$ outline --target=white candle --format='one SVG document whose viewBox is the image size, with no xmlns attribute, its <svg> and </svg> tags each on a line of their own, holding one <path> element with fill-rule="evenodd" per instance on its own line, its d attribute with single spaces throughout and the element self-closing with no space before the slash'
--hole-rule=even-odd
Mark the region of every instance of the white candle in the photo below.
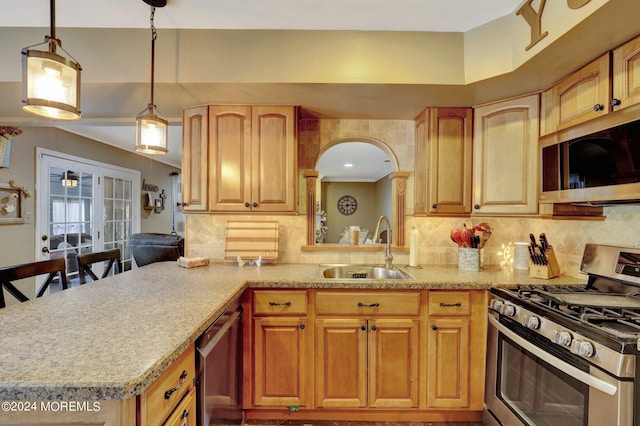
<svg viewBox="0 0 640 426">
<path fill-rule="evenodd" d="M 419 261 L 418 246 L 418 231 L 414 226 L 410 232 L 409 262 L 409 266 L 414 267 L 418 266 Z"/>
</svg>

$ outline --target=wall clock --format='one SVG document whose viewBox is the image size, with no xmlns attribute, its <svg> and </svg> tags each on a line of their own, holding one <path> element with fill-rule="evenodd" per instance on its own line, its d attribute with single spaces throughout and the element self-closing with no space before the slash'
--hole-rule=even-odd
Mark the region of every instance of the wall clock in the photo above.
<svg viewBox="0 0 640 426">
<path fill-rule="evenodd" d="M 337 203 L 337 207 L 340 212 L 344 215 L 350 215 L 354 213 L 357 209 L 357 203 L 356 199 L 352 196 L 348 195 L 343 195 L 345 196 L 340 197 Z"/>
</svg>

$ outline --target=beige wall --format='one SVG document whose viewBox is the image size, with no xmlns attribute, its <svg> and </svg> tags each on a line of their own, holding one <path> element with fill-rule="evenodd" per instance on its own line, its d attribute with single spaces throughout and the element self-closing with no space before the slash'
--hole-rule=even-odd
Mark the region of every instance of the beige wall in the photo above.
<svg viewBox="0 0 640 426">
<path fill-rule="evenodd" d="M 354 226 L 359 226 L 362 230 L 367 229 L 372 235 L 375 229 L 377 218 L 377 213 L 376 209 L 377 201 L 375 183 L 359 182 L 328 182 L 323 184 L 323 208 L 327 214 L 327 243 L 338 243 L 345 227 Z M 351 215 L 344 215 L 338 211 L 337 204 L 338 199 L 344 195 L 351 195 L 357 200 L 358 206 L 357 210 Z"/>
<path fill-rule="evenodd" d="M 419 258 L 421 264 L 457 264 L 457 247 L 450 241 L 450 230 L 455 227 L 461 227 L 465 222 L 475 224 L 486 222 L 493 227 L 494 232 L 485 249 L 484 260 L 487 265 L 496 265 L 509 261 L 511 242 L 528 241 L 529 232 L 538 235 L 544 231 L 557 252 L 563 274 L 579 276 L 579 264 L 585 243 L 590 242 L 633 246 L 640 243 L 640 206 L 632 205 L 605 207 L 605 221 L 549 220 L 533 217 L 492 217 L 446 218 L 413 217 L 413 173 L 408 179 L 408 213 L 406 230 L 416 227 L 419 232 Z M 305 252 L 300 249 L 306 243 L 306 219 L 304 215 L 304 197 L 300 203 L 300 215 L 248 216 L 235 217 L 230 215 L 187 215 L 187 256 L 207 256 L 215 260 L 223 259 L 226 220 L 231 219 L 253 219 L 278 220 L 280 224 L 280 256 L 278 263 L 321 263 L 326 262 L 383 263 L 383 253 L 321 251 L 317 252 Z M 313 168 L 320 147 L 346 135 L 355 137 L 374 138 L 382 142 L 393 150 L 401 171 L 413 171 L 413 149 L 414 137 L 412 121 L 338 120 L 318 120 L 311 124 L 307 119 L 300 131 L 299 163 L 302 171 L 306 167 Z M 394 262 L 400 265 L 408 263 L 408 253 L 394 253 Z M 299 183 L 300 193 L 304 195 L 305 183 L 301 178 Z"/>
<path fill-rule="evenodd" d="M 35 190 L 35 157 L 36 147 L 43 148 L 121 167 L 141 171 L 141 179 L 146 179 L 148 183 L 156 184 L 168 194 L 171 194 L 171 183 L 170 172 L 179 170 L 153 160 L 50 127 L 21 127 L 24 133 L 14 138 L 10 168 L 0 168 L 0 182 L 7 183 L 12 180 L 29 190 L 32 196 L 25 201 L 24 211 L 29 212 L 32 219 L 29 223 L 13 225 L 0 225 L 0 266 L 30 262 L 36 260 L 35 251 L 35 208 L 38 195 Z M 171 210 L 167 208 L 159 214 L 141 211 L 141 232 L 171 232 Z M 2 123 L 3 126 L 11 123 Z"/>
</svg>

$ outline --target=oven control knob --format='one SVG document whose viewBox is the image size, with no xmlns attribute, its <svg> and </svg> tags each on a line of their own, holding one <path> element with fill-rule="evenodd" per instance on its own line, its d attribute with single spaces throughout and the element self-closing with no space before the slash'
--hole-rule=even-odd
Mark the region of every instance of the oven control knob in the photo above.
<svg viewBox="0 0 640 426">
<path fill-rule="evenodd" d="M 540 326 L 540 320 L 538 317 L 534 316 L 525 315 L 524 317 L 523 324 L 526 328 L 533 329 L 538 329 Z"/>
<path fill-rule="evenodd" d="M 495 311 L 500 312 L 502 305 L 503 307 L 503 303 L 502 301 L 497 299 L 493 299 L 490 303 L 490 308 Z"/>
<path fill-rule="evenodd" d="M 571 352 L 580 356 L 588 358 L 593 356 L 595 351 L 592 343 L 586 341 L 574 340 L 571 346 Z"/>
<path fill-rule="evenodd" d="M 553 341 L 557 344 L 564 346 L 570 346 L 572 341 L 572 337 L 570 333 L 566 331 L 562 331 L 554 330 L 553 334 L 554 338 Z"/>
<path fill-rule="evenodd" d="M 506 316 L 511 317 L 515 316 L 516 312 L 516 310 L 515 306 L 507 304 L 505 304 L 501 307 L 500 312 L 500 313 Z"/>
</svg>

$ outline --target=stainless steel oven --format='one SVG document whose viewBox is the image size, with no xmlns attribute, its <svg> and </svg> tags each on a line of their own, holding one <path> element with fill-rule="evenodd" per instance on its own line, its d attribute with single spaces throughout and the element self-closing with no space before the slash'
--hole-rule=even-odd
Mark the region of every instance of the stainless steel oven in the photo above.
<svg viewBox="0 0 640 426">
<path fill-rule="evenodd" d="M 619 263 L 628 263 L 630 251 L 627 249 L 588 245 L 583 262 L 583 273 L 591 273 L 588 285 L 564 286 L 521 286 L 516 289 L 492 289 L 488 317 L 487 372 L 483 421 L 484 425 L 531 425 L 592 426 L 597 425 L 640 426 L 638 403 L 638 341 L 640 334 L 640 289 L 623 280 L 595 274 L 594 265 L 599 273 L 620 270 Z M 608 252 L 606 259 L 593 257 L 594 251 Z M 636 249 L 638 262 L 636 272 L 640 278 L 640 250 Z M 618 263 L 607 265 L 610 258 L 616 258 Z"/>
</svg>

